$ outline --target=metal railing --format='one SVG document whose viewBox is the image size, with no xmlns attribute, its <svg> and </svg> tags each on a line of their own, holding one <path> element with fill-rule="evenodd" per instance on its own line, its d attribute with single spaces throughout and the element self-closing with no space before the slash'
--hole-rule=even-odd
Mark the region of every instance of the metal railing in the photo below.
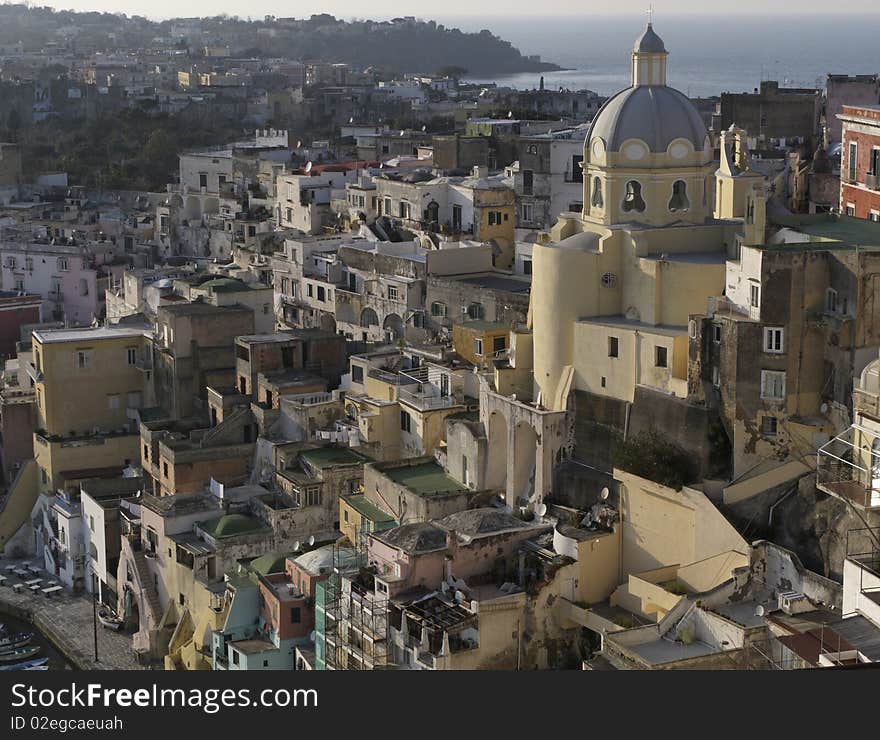
<svg viewBox="0 0 880 740">
<path fill-rule="evenodd" d="M 880 508 L 880 449 L 874 450 L 874 442 L 877 437 L 857 427 L 851 427 L 821 447 L 817 453 L 817 487 L 824 492 L 865 509 Z M 869 446 L 865 447 L 854 443 L 854 438 L 857 433 L 868 438 Z"/>
</svg>

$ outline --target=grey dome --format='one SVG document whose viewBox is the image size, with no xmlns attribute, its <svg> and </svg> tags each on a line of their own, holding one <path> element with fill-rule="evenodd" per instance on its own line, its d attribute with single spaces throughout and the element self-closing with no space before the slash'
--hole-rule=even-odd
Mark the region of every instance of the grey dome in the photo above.
<svg viewBox="0 0 880 740">
<path fill-rule="evenodd" d="M 651 23 L 649 23 L 641 36 L 635 42 L 633 51 L 644 53 L 666 53 L 664 42 L 654 31 Z"/>
<path fill-rule="evenodd" d="M 602 137 L 606 146 L 606 151 L 617 152 L 626 140 L 639 139 L 646 143 L 652 153 L 665 153 L 671 142 L 680 138 L 688 140 L 696 151 L 702 151 L 708 134 L 702 118 L 690 100 L 678 90 L 664 85 L 641 85 L 622 90 L 608 100 L 597 113 L 587 136 L 588 145 L 597 137 Z"/>
</svg>

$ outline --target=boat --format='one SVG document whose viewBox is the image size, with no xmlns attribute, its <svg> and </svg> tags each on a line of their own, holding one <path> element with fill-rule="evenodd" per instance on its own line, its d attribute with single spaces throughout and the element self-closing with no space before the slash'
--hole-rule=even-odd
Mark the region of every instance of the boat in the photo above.
<svg viewBox="0 0 880 740">
<path fill-rule="evenodd" d="M 0 663 L 9 663 L 30 658 L 40 652 L 41 648 L 35 645 L 33 646 L 26 646 L 11 650 L 0 652 Z"/>
<path fill-rule="evenodd" d="M 103 627 L 116 631 L 120 629 L 123 623 L 122 620 L 115 616 L 110 610 L 105 607 L 101 607 L 98 611 L 98 619 Z"/>
<path fill-rule="evenodd" d="M 0 651 L 16 649 L 27 645 L 33 637 L 33 633 L 24 633 L 6 634 L 0 635 Z"/>
<path fill-rule="evenodd" d="M 0 671 L 19 670 L 47 670 L 48 657 L 44 657 L 10 665 L 4 665 L 0 666 Z"/>
</svg>

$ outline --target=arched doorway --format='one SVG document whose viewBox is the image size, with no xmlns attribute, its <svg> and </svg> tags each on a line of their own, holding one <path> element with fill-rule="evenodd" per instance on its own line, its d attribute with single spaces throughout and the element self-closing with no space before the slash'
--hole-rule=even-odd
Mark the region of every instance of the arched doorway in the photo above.
<svg viewBox="0 0 880 740">
<path fill-rule="evenodd" d="M 379 325 L 379 321 L 377 313 L 373 309 L 368 307 L 361 312 L 360 321 L 360 326 L 366 328 L 377 326 Z"/>
<path fill-rule="evenodd" d="M 508 455 L 508 428 L 506 419 L 501 412 L 494 412 L 489 416 L 488 429 L 488 439 L 486 489 L 500 489 L 506 493 L 507 483 Z"/>
<path fill-rule="evenodd" d="M 510 505 L 524 505 L 534 492 L 538 443 L 538 437 L 534 429 L 528 423 L 521 422 L 514 428 L 513 491 L 515 501 L 508 501 Z"/>
<path fill-rule="evenodd" d="M 383 325 L 383 329 L 391 335 L 392 341 L 397 341 L 404 338 L 405 332 L 405 326 L 403 321 L 399 315 L 393 313 L 386 316 Z"/>
</svg>

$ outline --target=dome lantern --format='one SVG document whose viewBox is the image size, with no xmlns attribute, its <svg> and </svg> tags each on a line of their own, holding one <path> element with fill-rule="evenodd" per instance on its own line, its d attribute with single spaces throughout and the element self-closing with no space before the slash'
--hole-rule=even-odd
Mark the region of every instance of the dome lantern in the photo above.
<svg viewBox="0 0 880 740">
<path fill-rule="evenodd" d="M 652 85 L 665 86 L 668 53 L 663 41 L 653 29 L 652 23 L 649 22 L 644 32 L 635 42 L 632 55 L 632 86 Z"/>
</svg>

